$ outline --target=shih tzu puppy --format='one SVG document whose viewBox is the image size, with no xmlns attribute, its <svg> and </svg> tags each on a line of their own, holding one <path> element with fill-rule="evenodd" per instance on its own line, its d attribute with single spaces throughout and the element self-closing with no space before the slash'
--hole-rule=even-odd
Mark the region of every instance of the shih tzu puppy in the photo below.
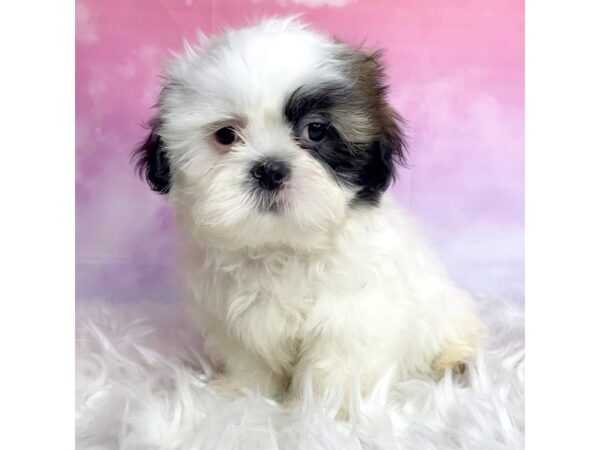
<svg viewBox="0 0 600 450">
<path fill-rule="evenodd" d="M 205 336 L 205 350 L 221 373 L 220 387 L 235 389 L 247 387 L 292 403 L 299 401 L 308 382 L 316 395 L 339 391 L 343 409 L 348 407 L 356 381 L 364 394 L 392 366 L 397 379 L 418 376 L 440 376 L 447 369 L 463 369 L 483 339 L 484 331 L 469 295 L 452 284 L 436 258 L 418 236 L 405 212 L 393 206 L 384 194 L 394 178 L 395 164 L 403 164 L 406 152 L 401 120 L 386 100 L 386 84 L 378 52 L 368 52 L 318 34 L 293 18 L 265 20 L 253 27 L 229 31 L 187 48 L 169 64 L 148 139 L 137 149 L 138 167 L 153 190 L 168 196 L 184 238 L 186 301 Z"/>
</svg>

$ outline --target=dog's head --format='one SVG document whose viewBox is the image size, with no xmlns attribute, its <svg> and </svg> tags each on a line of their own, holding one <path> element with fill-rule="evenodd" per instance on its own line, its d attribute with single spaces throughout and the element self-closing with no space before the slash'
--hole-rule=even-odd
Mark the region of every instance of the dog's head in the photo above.
<svg viewBox="0 0 600 450">
<path fill-rule="evenodd" d="M 294 19 L 271 19 L 249 28 L 231 31 L 206 41 L 199 48 L 187 46 L 185 52 L 169 65 L 158 104 L 158 114 L 151 123 L 150 135 L 137 151 L 138 167 L 154 191 L 169 195 L 177 212 L 197 238 L 235 246 L 256 246 L 268 244 L 317 245 L 327 239 L 345 220 L 350 212 L 375 207 L 394 177 L 394 163 L 403 163 L 405 149 L 400 119 L 385 100 L 386 86 L 378 52 L 368 53 L 311 31 Z"/>
</svg>

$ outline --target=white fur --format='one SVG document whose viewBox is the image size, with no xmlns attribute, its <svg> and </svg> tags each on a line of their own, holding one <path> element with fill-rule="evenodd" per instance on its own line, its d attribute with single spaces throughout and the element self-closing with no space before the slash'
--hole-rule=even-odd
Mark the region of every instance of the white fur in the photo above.
<svg viewBox="0 0 600 450">
<path fill-rule="evenodd" d="M 404 216 L 387 206 L 366 216 L 361 212 L 349 216 L 343 228 L 334 235 L 329 248 L 309 251 L 286 249 L 248 249 L 232 251 L 203 247 L 188 262 L 191 268 L 202 268 L 193 278 L 194 293 L 192 307 L 206 338 L 206 347 L 216 364 L 224 369 L 224 375 L 236 385 L 260 388 L 272 394 L 280 394 L 291 380 L 293 394 L 300 394 L 300 388 L 310 376 L 318 392 L 334 386 L 349 393 L 353 378 L 360 374 L 365 391 L 392 365 L 396 364 L 398 375 L 402 378 L 430 373 L 436 358 L 446 358 L 439 370 L 469 359 L 481 337 L 482 328 L 473 310 L 469 296 L 452 285 L 437 262 L 415 235 Z"/>
<path fill-rule="evenodd" d="M 310 385 L 300 409 L 292 411 L 284 409 L 274 402 L 249 390 L 234 398 L 216 395 L 210 387 L 212 368 L 199 350 L 202 342 L 195 329 L 183 320 L 180 308 L 172 302 L 157 304 L 142 301 L 130 303 L 84 302 L 77 303 L 76 366 L 76 448 L 82 450 L 120 450 L 279 449 L 332 450 L 336 449 L 469 450 L 516 450 L 524 447 L 524 342 L 522 305 L 482 299 L 486 307 L 482 314 L 490 331 L 486 347 L 462 377 L 452 378 L 449 373 L 441 381 L 419 380 L 392 383 L 386 378 L 380 379 L 376 391 L 351 409 L 348 421 L 334 421 L 336 403 L 340 400 L 333 392 L 325 396 L 329 401 L 320 401 L 310 394 Z"/>
<path fill-rule="evenodd" d="M 395 378 L 441 376 L 445 369 L 470 361 L 484 333 L 468 294 L 454 286 L 402 211 L 385 199 L 379 207 L 351 206 L 354 190 L 335 180 L 324 166 L 297 145 L 282 114 L 286 98 L 303 84 L 324 81 L 355 82 L 338 67 L 333 57 L 341 45 L 311 31 L 293 19 L 265 21 L 254 27 L 232 31 L 207 41 L 202 49 L 187 46 L 186 52 L 168 67 L 166 87 L 159 104 L 160 133 L 166 144 L 173 175 L 169 197 L 185 237 L 187 304 L 200 325 L 208 354 L 222 373 L 218 388 L 232 392 L 247 387 L 281 398 L 290 406 L 299 402 L 309 379 L 317 397 L 332 389 L 340 390 L 343 415 L 353 400 L 352 386 L 357 379 L 364 394 L 392 367 Z M 267 156 L 283 159 L 292 165 L 293 177 L 278 196 L 283 211 L 278 215 L 259 211 L 247 185 L 248 165 Z M 219 147 L 211 133 L 225 125 L 235 126 L 242 140 L 230 148 Z M 359 137 L 365 131 L 359 111 L 340 125 Z"/>
</svg>

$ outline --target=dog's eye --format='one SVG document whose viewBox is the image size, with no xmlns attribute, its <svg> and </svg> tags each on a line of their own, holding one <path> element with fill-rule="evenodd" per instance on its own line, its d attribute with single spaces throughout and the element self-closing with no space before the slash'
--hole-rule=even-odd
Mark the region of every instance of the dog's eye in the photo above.
<svg viewBox="0 0 600 450">
<path fill-rule="evenodd" d="M 320 122 L 312 122 L 305 126 L 302 132 L 302 138 L 309 140 L 313 142 L 320 142 L 326 137 L 328 129 L 328 124 Z"/>
<path fill-rule="evenodd" d="M 238 138 L 237 134 L 233 128 L 228 126 L 221 128 L 214 133 L 215 139 L 222 145 L 230 145 L 234 143 Z"/>
</svg>

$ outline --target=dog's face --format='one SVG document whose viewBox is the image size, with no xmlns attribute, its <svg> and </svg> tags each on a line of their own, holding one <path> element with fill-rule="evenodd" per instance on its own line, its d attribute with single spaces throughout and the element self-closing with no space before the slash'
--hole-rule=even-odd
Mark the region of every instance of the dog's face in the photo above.
<svg viewBox="0 0 600 450">
<path fill-rule="evenodd" d="M 319 246 L 345 221 L 350 211 L 375 207 L 394 176 L 394 162 L 402 162 L 404 146 L 398 118 L 386 102 L 382 71 L 377 54 L 368 54 L 310 31 L 295 20 L 267 20 L 254 27 L 229 32 L 204 43 L 201 49 L 189 48 L 169 66 L 158 104 L 159 111 L 147 140 L 138 150 L 138 165 L 155 191 L 168 194 L 178 214 L 196 238 L 230 246 L 256 246 L 274 244 L 297 246 Z"/>
</svg>

